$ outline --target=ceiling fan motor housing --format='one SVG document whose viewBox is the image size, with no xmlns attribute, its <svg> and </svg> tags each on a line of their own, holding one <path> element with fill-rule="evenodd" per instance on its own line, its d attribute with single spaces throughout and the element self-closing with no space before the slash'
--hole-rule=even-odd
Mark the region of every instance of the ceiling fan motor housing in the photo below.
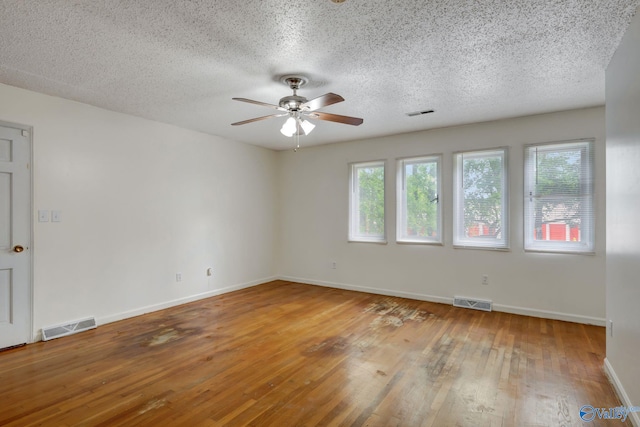
<svg viewBox="0 0 640 427">
<path fill-rule="evenodd" d="M 305 97 L 293 95 L 281 98 L 279 102 L 279 106 L 286 109 L 290 111 L 300 111 L 300 106 L 308 101 Z"/>
</svg>

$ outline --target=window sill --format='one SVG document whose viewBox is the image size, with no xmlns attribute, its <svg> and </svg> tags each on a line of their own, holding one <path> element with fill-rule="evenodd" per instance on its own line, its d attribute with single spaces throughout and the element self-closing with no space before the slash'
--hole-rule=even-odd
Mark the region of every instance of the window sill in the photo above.
<svg viewBox="0 0 640 427">
<path fill-rule="evenodd" d="M 592 256 L 596 255 L 595 251 L 591 250 L 583 251 L 559 250 L 546 249 L 542 248 L 528 249 L 525 248 L 524 251 L 527 253 L 543 253 L 552 254 L 575 255 L 583 255 Z"/>
<path fill-rule="evenodd" d="M 508 247 L 488 247 L 484 246 L 462 245 L 455 245 L 454 243 L 453 248 L 456 249 L 466 249 L 483 250 L 501 252 L 510 252 L 510 248 Z"/>
<path fill-rule="evenodd" d="M 436 241 L 416 240 L 396 240 L 396 244 L 405 245 L 423 245 L 440 246 L 444 246 L 443 242 Z"/>
<path fill-rule="evenodd" d="M 386 245 L 388 244 L 387 240 L 364 240 L 348 239 L 347 243 L 366 243 L 377 244 Z"/>
</svg>

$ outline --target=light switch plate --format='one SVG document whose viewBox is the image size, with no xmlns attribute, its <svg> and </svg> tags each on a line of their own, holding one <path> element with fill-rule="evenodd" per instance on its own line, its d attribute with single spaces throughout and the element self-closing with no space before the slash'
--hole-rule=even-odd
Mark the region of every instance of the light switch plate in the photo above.
<svg viewBox="0 0 640 427">
<path fill-rule="evenodd" d="M 39 210 L 38 213 L 38 221 L 41 222 L 48 222 L 49 220 L 49 211 L 47 210 Z"/>
<path fill-rule="evenodd" d="M 51 211 L 51 221 L 54 222 L 61 222 L 61 211 L 59 211 L 53 210 L 55 211 Z"/>
</svg>

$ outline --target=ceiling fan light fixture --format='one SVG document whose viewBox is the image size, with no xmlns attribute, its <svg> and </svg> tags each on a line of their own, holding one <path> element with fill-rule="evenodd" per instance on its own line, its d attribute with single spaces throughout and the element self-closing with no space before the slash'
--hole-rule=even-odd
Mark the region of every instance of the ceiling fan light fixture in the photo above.
<svg viewBox="0 0 640 427">
<path fill-rule="evenodd" d="M 303 130 L 305 135 L 308 135 L 315 127 L 315 125 L 309 121 L 307 120 L 303 120 L 300 122 L 300 126 L 301 126 Z"/>
<path fill-rule="evenodd" d="M 288 137 L 292 137 L 297 130 L 297 126 L 296 119 L 293 117 L 289 117 L 285 122 L 280 130 L 282 134 Z"/>
</svg>

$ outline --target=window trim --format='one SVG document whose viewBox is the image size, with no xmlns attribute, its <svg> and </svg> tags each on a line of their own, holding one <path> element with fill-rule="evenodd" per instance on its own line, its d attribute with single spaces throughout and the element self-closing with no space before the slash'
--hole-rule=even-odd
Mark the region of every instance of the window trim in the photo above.
<svg viewBox="0 0 640 427">
<path fill-rule="evenodd" d="M 474 249 L 498 251 L 510 251 L 510 229 L 511 225 L 510 216 L 510 187 L 509 155 L 510 149 L 507 145 L 498 147 L 472 150 L 457 151 L 453 152 L 453 205 L 452 222 L 453 220 L 452 235 L 453 247 L 461 249 Z M 463 202 L 463 194 L 460 190 L 463 170 L 459 165 L 459 156 L 466 154 L 480 154 L 484 153 L 488 154 L 492 152 L 502 152 L 502 173 L 503 183 L 502 206 L 502 219 L 501 217 L 503 237 L 501 244 L 489 245 L 463 237 L 464 229 L 464 211 L 460 216 L 460 212 Z"/>
<path fill-rule="evenodd" d="M 596 233 L 595 182 L 595 170 L 596 166 L 595 155 L 595 138 L 582 138 L 578 139 L 535 143 L 524 145 L 523 150 L 523 248 L 525 252 L 584 255 L 595 255 Z M 556 145 L 581 145 L 584 144 L 589 168 L 587 177 L 581 177 L 581 187 L 588 185 L 590 198 L 589 202 L 591 214 L 586 220 L 590 222 L 584 227 L 590 238 L 587 243 L 563 241 L 559 242 L 551 241 L 537 241 L 532 239 L 530 233 L 532 231 L 529 200 L 532 187 L 528 179 L 529 163 L 529 148 L 542 146 L 549 147 Z"/>
<path fill-rule="evenodd" d="M 349 163 L 349 197 L 348 228 L 348 237 L 347 241 L 350 243 L 364 243 L 387 244 L 387 206 L 386 208 L 387 190 L 386 186 L 387 178 L 387 162 L 385 158 L 381 160 L 375 160 L 360 162 L 353 162 Z M 369 167 L 383 166 L 383 212 L 384 218 L 383 231 L 383 235 L 378 237 L 361 236 L 354 233 L 357 229 L 356 219 L 354 215 L 356 211 L 357 198 L 354 197 L 356 186 L 354 171 L 358 168 Z"/>
<path fill-rule="evenodd" d="M 443 205 L 442 182 L 442 171 L 443 155 L 440 153 L 426 155 L 396 158 L 396 243 L 401 244 L 432 245 L 443 246 Z M 406 174 L 405 165 L 412 164 L 428 163 L 429 162 L 435 162 L 437 169 L 437 219 L 436 219 L 438 234 L 437 238 L 405 238 L 402 231 L 405 227 L 405 217 L 403 214 L 406 208 L 406 194 L 405 190 L 406 178 Z"/>
</svg>

